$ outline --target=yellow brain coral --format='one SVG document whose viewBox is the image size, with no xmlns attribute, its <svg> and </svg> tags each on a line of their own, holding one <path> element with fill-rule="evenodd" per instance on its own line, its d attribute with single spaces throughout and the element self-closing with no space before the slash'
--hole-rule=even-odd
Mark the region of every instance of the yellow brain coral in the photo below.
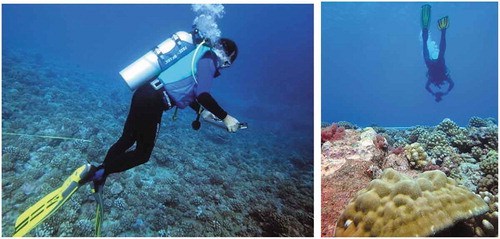
<svg viewBox="0 0 500 239">
<path fill-rule="evenodd" d="M 412 179 L 390 168 L 383 171 L 382 178 L 373 180 L 366 188 L 358 192 L 356 196 L 350 201 L 337 224 L 335 236 L 348 236 L 352 237 L 363 236 L 381 236 L 385 237 L 404 236 L 429 236 L 454 224 L 460 220 L 485 213 L 488 209 L 488 205 L 479 197 L 466 188 L 457 184 L 454 180 L 449 178 L 441 171 L 430 171 L 419 174 L 416 179 Z"/>
</svg>

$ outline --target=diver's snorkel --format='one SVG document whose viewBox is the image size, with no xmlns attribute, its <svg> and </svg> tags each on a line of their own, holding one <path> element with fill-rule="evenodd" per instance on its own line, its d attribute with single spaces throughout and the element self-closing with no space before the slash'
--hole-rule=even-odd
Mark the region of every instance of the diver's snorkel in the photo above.
<svg viewBox="0 0 500 239">
<path fill-rule="evenodd" d="M 213 119 L 205 119 L 204 117 L 204 121 L 205 121 L 213 125 L 223 129 L 226 130 L 228 129 L 222 120 L 217 118 Z M 248 123 L 239 123 L 238 128 L 239 129 L 247 129 L 248 127 Z"/>
</svg>

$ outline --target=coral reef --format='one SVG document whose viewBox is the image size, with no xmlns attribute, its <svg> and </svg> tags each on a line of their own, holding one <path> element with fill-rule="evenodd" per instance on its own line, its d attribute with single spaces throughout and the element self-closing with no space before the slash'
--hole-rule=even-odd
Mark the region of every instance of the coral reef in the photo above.
<svg viewBox="0 0 500 239">
<path fill-rule="evenodd" d="M 411 169 L 410 163 L 406 157 L 406 156 L 394 154 L 390 154 L 387 156 L 386 157 L 382 166 L 383 169 L 388 168 L 392 168 L 399 171 L 407 171 Z"/>
<path fill-rule="evenodd" d="M 365 187 L 371 180 L 371 175 L 366 174 L 373 165 L 370 161 L 356 160 L 349 160 L 332 174 L 326 177 L 322 176 L 321 186 L 322 188 L 321 193 L 322 211 L 321 209 L 322 225 L 322 236 L 333 237 L 335 230 L 335 225 L 345 207 L 353 196 L 361 189 Z"/>
<path fill-rule="evenodd" d="M 492 194 L 488 198 L 482 197 L 487 202 L 495 198 L 498 192 L 498 155 L 497 151 L 498 139 L 496 120 L 492 119 L 481 119 L 476 117 L 472 119 L 468 127 L 461 127 L 449 119 L 444 119 L 438 126 L 417 126 L 409 128 L 396 128 L 370 127 L 356 130 L 346 129 L 346 136 L 342 139 L 323 143 L 322 149 L 322 236 L 335 236 L 334 231 L 338 221 L 341 213 L 347 206 L 348 199 L 352 199 L 357 191 L 367 185 L 369 179 L 379 179 L 383 169 L 391 169 L 405 175 L 400 177 L 415 177 L 420 172 L 440 172 L 465 190 L 481 194 Z M 454 219 L 451 227 L 441 230 L 435 236 L 498 236 L 497 223 L 498 208 L 496 203 L 487 213 L 465 220 Z M 397 224 L 408 218 L 398 219 Z M 396 148 L 404 145 L 404 150 Z M 357 228 L 358 232 L 362 232 L 362 228 Z M 349 224 L 354 222 L 350 221 L 343 221 Z M 345 169 L 354 171 L 349 173 Z"/>
<path fill-rule="evenodd" d="M 478 191 L 481 192 L 490 192 L 495 194 L 496 196 L 498 192 L 498 178 L 496 175 L 494 176 L 490 174 L 489 174 L 481 178 L 480 179 L 478 185 Z"/>
<path fill-rule="evenodd" d="M 373 141 L 374 145 L 379 149 L 384 151 L 388 149 L 388 143 L 385 137 L 381 135 L 376 135 L 375 139 Z"/>
<path fill-rule="evenodd" d="M 346 121 L 341 121 L 337 122 L 337 123 L 339 127 L 344 127 L 346 129 L 359 129 L 360 127 L 356 125 Z"/>
<path fill-rule="evenodd" d="M 388 237 L 403 236 L 427 236 L 432 235 L 453 225 L 459 221 L 465 219 L 485 213 L 490 207 L 479 197 L 464 187 L 458 185 L 454 180 L 447 178 L 445 174 L 440 171 L 430 171 L 422 173 L 414 180 L 392 169 L 385 169 L 380 179 L 375 179 L 364 189 L 357 193 L 345 210 L 337 224 L 336 236 L 384 236 Z"/>
<path fill-rule="evenodd" d="M 428 129 L 422 126 L 418 126 L 411 129 L 409 134 L 408 139 L 410 143 L 421 142 L 422 142 L 423 138 L 425 138 L 427 134 L 428 130 Z"/>
<path fill-rule="evenodd" d="M 437 130 L 426 134 L 426 137 L 422 138 L 420 143 L 423 143 L 425 146 L 427 151 L 437 146 L 444 146 L 448 145 L 447 136 L 445 132 Z"/>
<path fill-rule="evenodd" d="M 488 120 L 484 119 L 483 119 L 479 117 L 473 116 L 475 117 L 471 117 L 471 119 L 469 121 L 468 127 L 472 128 L 473 127 L 479 128 L 482 127 L 487 127 L 489 123 Z"/>
<path fill-rule="evenodd" d="M 410 164 L 413 168 L 422 168 L 428 164 L 427 158 L 428 156 L 427 154 L 419 143 L 413 143 L 413 144 L 405 146 L 405 155 L 408 160 L 409 160 Z"/>
<path fill-rule="evenodd" d="M 488 204 L 489 208 L 488 212 L 481 216 L 467 221 L 466 224 L 468 224 L 474 232 L 474 236 L 478 236 L 497 237 L 498 235 L 498 196 L 496 193 L 495 195 L 487 191 L 481 191 L 479 194 L 484 201 Z"/>
<path fill-rule="evenodd" d="M 492 150 L 490 150 L 487 155 L 483 156 L 480 163 L 479 164 L 482 172 L 483 172 L 486 174 L 497 175 L 498 173 L 498 154 L 496 151 Z"/>
<path fill-rule="evenodd" d="M 452 137 L 462 133 L 462 132 L 466 131 L 465 129 L 461 129 L 457 124 L 448 118 L 447 118 L 437 125 L 435 129 L 439 131 L 441 131 L 447 134 L 448 137 Z"/>
<path fill-rule="evenodd" d="M 332 125 L 322 130 L 321 133 L 322 142 L 333 141 L 341 139 L 344 137 L 345 137 L 345 128 L 343 127 L 339 127 L 337 123 L 333 123 Z"/>
<path fill-rule="evenodd" d="M 488 125 L 488 127 L 474 128 L 471 129 L 469 134 L 470 138 L 474 141 L 474 144 L 480 145 L 484 148 L 493 150 L 497 150 L 498 146 L 498 126 L 496 125 Z"/>
<path fill-rule="evenodd" d="M 104 220 L 101 235 L 108 237 L 154 237 L 158 236 L 185 237 L 209 236 L 256 237 L 267 235 L 296 236 L 313 236 L 313 126 L 288 130 L 273 130 L 262 124 L 237 134 L 230 134 L 203 122 L 200 131 L 194 131 L 189 127 L 196 116 L 191 110 L 179 111 L 177 121 L 171 121 L 172 110 L 165 113 L 155 147 L 148 163 L 127 171 L 109 176 L 104 189 Z M 59 62 L 47 59 L 36 63 L 31 53 L 4 49 L 2 80 L 2 133 L 22 133 L 30 136 L 2 135 L 2 237 L 12 236 L 16 218 L 25 210 L 50 192 L 59 187 L 74 169 L 89 161 L 94 165 L 102 163 L 108 149 L 120 137 L 129 108 L 132 92 L 120 81 L 112 80 L 103 74 L 91 73 L 66 61 Z M 85 237 L 94 237 L 95 200 L 90 193 L 91 186 L 84 185 L 53 215 L 27 235 Z M 273 217 L 263 222 L 251 215 L 255 208 L 268 212 Z M 65 136 L 76 140 L 67 140 L 36 137 L 31 135 Z M 288 125 L 287 121 L 280 121 L 279 125 Z M 277 230 L 271 225 L 281 225 Z M 258 122 L 248 122 L 254 125 Z"/>
<path fill-rule="evenodd" d="M 461 132 L 452 136 L 450 141 L 452 146 L 457 148 L 459 152 L 466 153 L 467 153 L 471 151 L 474 144 L 473 140 L 464 132 Z"/>
<path fill-rule="evenodd" d="M 459 156 L 458 155 L 454 148 L 450 146 L 446 145 L 442 146 L 443 145 L 438 145 L 440 146 L 436 146 L 429 150 L 428 151 L 431 156 L 432 163 L 434 164 L 441 165 L 446 161 L 452 160 L 452 158 L 456 158 Z"/>
</svg>

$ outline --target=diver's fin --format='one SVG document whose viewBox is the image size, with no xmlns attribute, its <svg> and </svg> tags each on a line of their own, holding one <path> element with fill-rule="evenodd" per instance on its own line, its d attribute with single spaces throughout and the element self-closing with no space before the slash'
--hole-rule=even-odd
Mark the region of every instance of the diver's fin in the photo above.
<svg viewBox="0 0 500 239">
<path fill-rule="evenodd" d="M 428 4 L 426 4 L 422 6 L 421 18 L 421 22 L 422 28 L 427 29 L 428 29 L 430 23 L 431 13 L 431 6 Z"/>
<path fill-rule="evenodd" d="M 95 236 L 100 238 L 100 234 L 103 220 L 104 211 L 103 206 L 103 194 L 102 196 L 103 185 L 101 184 L 96 184 L 94 181 L 94 187 L 93 191 L 94 195 L 97 205 L 96 209 L 95 228 Z"/>
<path fill-rule="evenodd" d="M 80 184 L 81 179 L 88 174 L 91 168 L 91 164 L 85 164 L 73 172 L 65 181 L 63 185 L 46 196 L 29 208 L 18 217 L 15 224 L 15 231 L 13 237 L 21 237 L 25 235 L 39 224 L 56 212 L 78 189 L 83 184 Z"/>
<path fill-rule="evenodd" d="M 448 16 L 446 16 L 438 20 L 438 27 L 440 30 L 447 29 L 449 25 L 449 23 Z"/>
</svg>

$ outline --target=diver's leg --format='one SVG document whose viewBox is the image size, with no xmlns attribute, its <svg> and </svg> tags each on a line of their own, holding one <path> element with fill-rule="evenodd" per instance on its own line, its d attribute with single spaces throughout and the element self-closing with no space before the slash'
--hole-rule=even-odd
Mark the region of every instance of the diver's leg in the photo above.
<svg viewBox="0 0 500 239">
<path fill-rule="evenodd" d="M 443 61 L 444 63 L 444 56 L 446 48 L 446 37 L 445 39 L 446 32 L 446 28 L 441 30 L 441 37 L 440 41 L 439 52 L 438 61 Z"/>
<path fill-rule="evenodd" d="M 122 135 L 116 143 L 109 149 L 107 153 L 104 161 L 104 165 L 114 165 L 113 161 L 118 160 L 120 155 L 126 152 L 134 143 L 137 139 L 136 131 L 136 121 L 133 120 L 134 116 L 130 113 L 126 121 Z"/>
<path fill-rule="evenodd" d="M 148 84 L 138 89 L 134 94 L 131 106 L 131 110 L 125 127 L 124 134 L 117 144 L 112 147 L 108 153 L 104 162 L 105 172 L 106 176 L 111 173 L 121 172 L 142 164 L 148 161 L 154 146 L 164 107 L 162 99 L 163 95 L 160 91 L 156 91 Z M 132 146 L 134 142 L 137 142 L 136 148 L 131 151 L 126 151 Z"/>
<path fill-rule="evenodd" d="M 105 167 L 105 172 L 107 175 L 113 173 L 122 172 L 147 162 L 151 155 L 155 142 L 160 125 L 160 120 L 155 121 L 149 120 L 140 122 L 136 132 L 137 138 L 137 144 L 136 148 L 132 151 L 128 151 L 117 155 L 112 155 L 106 158 L 104 165 Z"/>
<path fill-rule="evenodd" d="M 427 40 L 428 42 L 428 29 L 424 28 L 422 30 L 423 49 L 424 60 L 428 68 L 430 64 L 430 55 L 428 49 Z"/>
<path fill-rule="evenodd" d="M 142 89 L 138 89 L 133 95 L 129 113 L 127 117 L 121 137 L 112 146 L 108 151 L 104 160 L 104 164 L 98 167 L 101 168 L 105 165 L 112 165 L 118 164 L 114 161 L 120 160 L 120 155 L 124 154 L 134 144 L 137 139 L 137 122 L 141 114 L 141 105 L 144 104 L 144 97 L 142 97 L 143 94 L 141 93 Z M 108 174 L 108 170 L 104 173 Z M 110 168 L 106 167 L 106 169 L 110 169 L 113 167 Z"/>
</svg>

